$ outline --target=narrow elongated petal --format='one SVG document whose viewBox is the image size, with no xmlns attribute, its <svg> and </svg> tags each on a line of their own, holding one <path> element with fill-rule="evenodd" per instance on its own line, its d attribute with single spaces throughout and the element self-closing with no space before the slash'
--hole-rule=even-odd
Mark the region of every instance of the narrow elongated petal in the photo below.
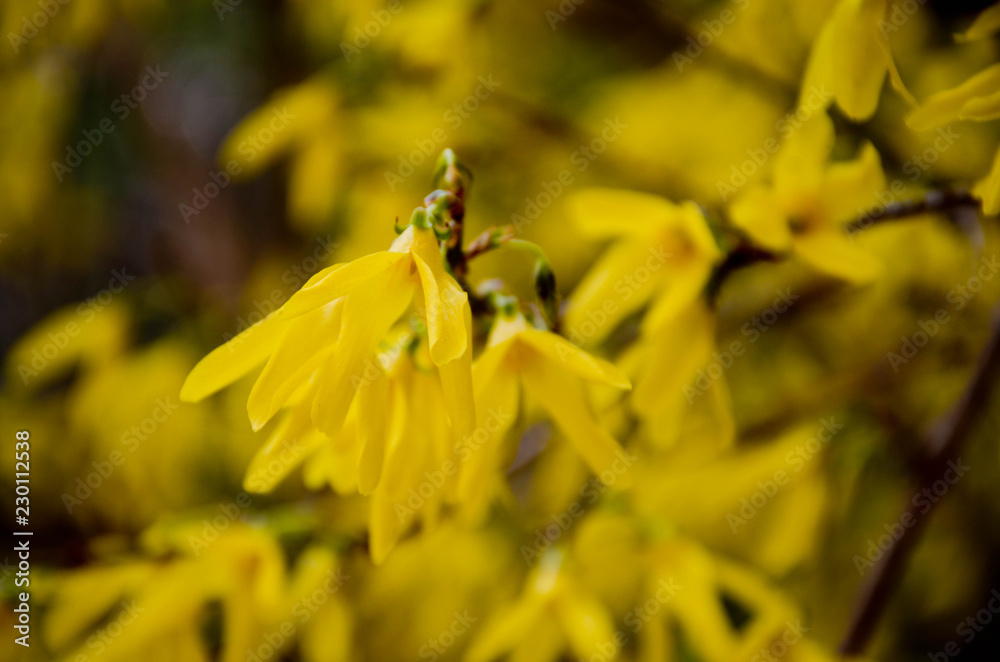
<svg viewBox="0 0 1000 662">
<path fill-rule="evenodd" d="M 313 427 L 310 417 L 308 403 L 293 408 L 265 444 L 258 449 L 248 467 L 244 479 L 244 489 L 253 493 L 266 493 L 271 491 L 313 452 L 328 439 Z"/>
<path fill-rule="evenodd" d="M 850 243 L 843 233 L 836 231 L 807 233 L 795 239 L 795 254 L 814 268 L 829 275 L 857 284 L 868 283 L 875 279 L 881 271 L 881 265 L 875 257 Z"/>
<path fill-rule="evenodd" d="M 377 369 L 375 353 L 378 344 L 412 301 L 413 289 L 406 262 L 397 262 L 392 268 L 379 274 L 347 297 L 343 305 L 341 333 L 332 358 L 319 376 L 319 387 L 312 409 L 313 420 L 317 427 L 330 436 L 334 436 L 342 425 L 359 385 L 363 382 L 366 369 Z"/>
<path fill-rule="evenodd" d="M 367 380 L 358 390 L 358 416 L 360 423 L 357 429 L 361 451 L 358 468 L 359 476 L 358 482 L 359 492 L 365 495 L 373 493 L 381 479 L 385 457 L 387 443 L 389 417 L 391 410 L 389 376 L 379 369 L 378 374 Z"/>
<path fill-rule="evenodd" d="M 592 356 L 564 338 L 553 333 L 531 329 L 520 334 L 519 340 L 528 344 L 534 349 L 579 377 L 590 382 L 604 384 L 626 390 L 631 389 L 631 383 L 625 375 L 611 363 Z"/>
<path fill-rule="evenodd" d="M 466 305 L 464 312 L 467 337 L 466 351 L 458 358 L 439 366 L 438 370 L 454 441 L 460 443 L 472 434 L 476 423 L 476 408 L 473 396 L 472 367 L 472 332 L 471 309 Z"/>
<path fill-rule="evenodd" d="M 217 348 L 207 355 L 194 367 L 182 386 L 180 397 L 185 402 L 196 402 L 234 382 L 264 361 L 271 354 L 287 326 L 286 321 L 280 313 L 276 313 L 245 330 L 227 343 Z"/>
<path fill-rule="evenodd" d="M 818 194 L 822 184 L 827 159 L 833 148 L 835 140 L 834 128 L 828 114 L 820 112 L 815 114 L 803 123 L 789 136 L 775 157 L 774 183 L 775 193 L 786 214 L 796 212 L 800 198 L 813 197 Z"/>
<path fill-rule="evenodd" d="M 506 435 L 517 419 L 519 407 L 520 391 L 516 375 L 508 368 L 501 366 L 484 379 L 477 377 L 475 384 L 475 397 L 479 412 L 475 434 L 465 438 L 457 449 L 461 463 L 459 483 L 459 496 L 468 513 L 474 516 L 482 514 L 489 491 L 492 474 L 498 470 L 498 449 Z"/>
<path fill-rule="evenodd" d="M 468 297 L 452 276 L 445 271 L 437 241 L 429 229 L 414 229 L 414 240 L 412 250 L 413 259 L 418 270 L 422 287 L 424 310 L 430 344 L 431 358 L 438 367 L 463 355 L 468 347 L 468 333 L 465 325 Z"/>
<path fill-rule="evenodd" d="M 612 467 L 625 456 L 623 449 L 600 425 L 589 406 L 581 383 L 558 364 L 548 359 L 527 361 L 521 374 L 523 383 L 529 395 L 542 405 L 568 440 L 595 474 L 599 476 L 608 470 L 615 478 L 613 484 L 615 488 L 624 489 L 631 484 L 630 472 L 618 473 Z"/>
<path fill-rule="evenodd" d="M 579 591 L 571 591 L 559 596 L 554 606 L 558 618 L 572 650 L 579 659 L 588 659 L 614 638 L 615 634 L 611 616 L 606 607 L 596 599 Z"/>
<path fill-rule="evenodd" d="M 263 426 L 287 401 L 299 380 L 299 371 L 305 365 L 311 365 L 313 359 L 331 348 L 338 338 L 340 330 L 342 299 L 331 303 L 288 321 L 281 339 L 251 391 L 247 405 L 252 426 L 256 430 Z M 292 388 L 281 388 L 288 385 Z"/>
<path fill-rule="evenodd" d="M 692 261 L 670 272 L 670 281 L 642 322 L 644 331 L 654 330 L 668 324 L 672 324 L 702 296 L 712 272 L 712 265 L 706 262 Z"/>
<path fill-rule="evenodd" d="M 1000 29 L 1000 2 L 988 8 L 980 13 L 966 32 L 956 36 L 957 41 L 970 41 L 982 39 L 991 36 Z"/>
<path fill-rule="evenodd" d="M 384 251 L 365 256 L 349 263 L 330 268 L 322 278 L 315 278 L 291 297 L 282 307 L 282 314 L 288 317 L 297 316 L 326 305 L 368 283 L 379 274 L 386 272 L 399 262 L 405 259 L 405 255 Z"/>
<path fill-rule="evenodd" d="M 982 122 L 994 120 L 1000 117 L 1000 90 L 991 94 L 971 99 L 962 107 L 961 114 L 961 119 Z"/>
<path fill-rule="evenodd" d="M 1000 89 L 1000 64 L 995 64 L 973 76 L 958 86 L 935 94 L 928 98 L 921 107 L 911 113 L 906 119 L 906 124 L 917 131 L 927 130 L 948 124 L 961 118 L 963 109 L 969 101 L 977 97 L 990 95 Z"/>
</svg>

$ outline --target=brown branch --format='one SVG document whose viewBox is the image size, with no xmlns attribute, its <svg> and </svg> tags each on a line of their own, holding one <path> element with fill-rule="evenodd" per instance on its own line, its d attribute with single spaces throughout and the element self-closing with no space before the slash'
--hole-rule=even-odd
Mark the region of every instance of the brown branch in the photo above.
<svg viewBox="0 0 1000 662">
<path fill-rule="evenodd" d="M 918 491 L 928 489 L 942 477 L 954 460 L 987 406 L 995 387 L 995 378 L 1000 369 L 1000 305 L 994 311 L 990 341 L 981 356 L 973 377 L 963 395 L 948 414 L 935 425 L 924 440 L 928 460 L 918 477 Z M 909 499 L 897 522 L 913 521 L 914 525 L 906 527 L 895 545 L 889 548 L 868 576 L 859 593 L 848 630 L 839 647 L 839 653 L 849 656 L 861 654 L 869 642 L 895 588 L 898 584 L 934 508 L 939 501 L 928 501 L 931 509 L 920 513 Z"/>
</svg>

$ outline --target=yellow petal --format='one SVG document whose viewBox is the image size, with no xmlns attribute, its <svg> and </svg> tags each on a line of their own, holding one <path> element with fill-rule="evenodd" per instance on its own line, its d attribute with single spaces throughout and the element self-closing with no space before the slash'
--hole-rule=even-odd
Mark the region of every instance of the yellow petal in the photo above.
<svg viewBox="0 0 1000 662">
<path fill-rule="evenodd" d="M 282 306 L 281 313 L 287 317 L 294 317 L 326 305 L 368 283 L 378 275 L 386 272 L 405 258 L 402 254 L 383 251 L 362 257 L 349 263 L 328 268 L 321 272 L 322 278 L 314 277 Z"/>
<path fill-rule="evenodd" d="M 872 282 L 881 272 L 881 264 L 876 258 L 863 250 L 852 245 L 843 233 L 835 231 L 805 233 L 794 239 L 794 253 L 814 268 L 829 275 L 857 284 Z"/>
<path fill-rule="evenodd" d="M 358 390 L 358 412 L 359 424 L 357 429 L 358 441 L 361 447 L 358 469 L 359 474 L 358 483 L 359 492 L 364 495 L 372 494 L 377 487 L 382 475 L 387 443 L 389 417 L 391 410 L 389 376 L 379 369 L 378 374 L 374 376 Z"/>
<path fill-rule="evenodd" d="M 476 424 L 476 408 L 473 395 L 472 366 L 472 324 L 470 307 L 465 306 L 463 313 L 465 317 L 465 328 L 468 336 L 465 352 L 458 358 L 439 366 L 438 372 L 455 443 L 460 443 L 472 434 Z"/>
<path fill-rule="evenodd" d="M 659 196 L 631 191 L 602 188 L 594 188 L 581 191 L 570 196 L 568 200 L 569 210 L 577 226 L 584 232 L 595 237 L 605 238 L 623 235 L 637 235 L 646 237 L 669 223 L 680 214 L 680 207 Z"/>
<path fill-rule="evenodd" d="M 271 491 L 301 463 L 328 439 L 313 427 L 310 417 L 308 403 L 293 408 L 267 441 L 255 454 L 248 466 L 244 479 L 244 489 L 253 493 L 266 493 Z"/>
<path fill-rule="evenodd" d="M 826 167 L 827 159 L 833 148 L 835 140 L 834 126 L 826 112 L 818 112 L 803 123 L 791 133 L 775 157 L 774 187 L 779 203 L 784 206 L 785 213 L 793 213 L 796 203 L 799 199 L 813 197 L 819 193 Z"/>
<path fill-rule="evenodd" d="M 886 52 L 882 46 L 883 39 L 878 27 L 886 12 L 885 0 L 840 0 L 816 41 L 814 48 L 823 50 L 815 55 L 819 67 L 825 68 L 826 80 L 817 76 L 805 79 L 814 84 L 828 83 L 838 105 L 847 116 L 856 121 L 867 119 L 875 112 L 888 66 Z M 844 44 L 852 44 L 849 49 L 844 49 Z"/>
<path fill-rule="evenodd" d="M 188 402 L 196 402 L 232 383 L 264 361 L 273 351 L 287 325 L 279 311 L 247 329 L 225 344 L 215 349 L 201 360 L 192 370 L 183 384 L 180 395 L 181 400 Z"/>
<path fill-rule="evenodd" d="M 734 225 L 748 234 L 753 241 L 770 250 L 780 252 L 787 250 L 791 244 L 791 234 L 786 217 L 773 190 L 759 186 L 754 186 L 749 188 L 730 205 L 730 216 Z"/>
<path fill-rule="evenodd" d="M 821 196 L 821 205 L 823 209 L 823 217 L 837 226 L 850 222 L 863 216 L 878 202 L 877 194 L 882 194 L 887 187 L 878 152 L 872 144 L 866 143 L 857 159 L 847 162 L 834 163 L 827 170 Z"/>
<path fill-rule="evenodd" d="M 390 269 L 376 275 L 368 282 L 347 296 L 342 309 L 341 335 L 334 350 L 332 360 L 328 361 L 319 376 L 319 386 L 312 408 L 313 421 L 319 429 L 333 437 L 341 427 L 358 388 L 364 384 L 366 370 L 378 370 L 375 350 L 390 328 L 406 310 L 412 298 L 413 289 L 406 262 L 398 261 Z"/>
<path fill-rule="evenodd" d="M 505 366 L 499 366 L 489 374 L 477 373 L 474 387 L 478 414 L 475 433 L 461 442 L 457 449 L 460 460 L 459 495 L 466 513 L 474 519 L 484 514 L 493 481 L 497 480 L 499 458 L 498 450 L 518 416 L 520 394 L 516 374 Z"/>
<path fill-rule="evenodd" d="M 631 483 L 632 478 L 628 469 L 630 465 L 621 446 L 600 425 L 590 408 L 582 385 L 574 377 L 563 370 L 561 365 L 551 360 L 525 361 L 521 374 L 523 383 L 529 395 L 543 406 L 570 443 L 595 474 L 618 489 L 626 489 Z"/>
<path fill-rule="evenodd" d="M 285 404 L 292 393 L 300 384 L 295 382 L 310 377 L 315 365 L 314 360 L 333 346 L 340 332 L 342 299 L 334 302 L 288 321 L 281 340 L 271 355 L 264 369 L 254 385 L 248 399 L 247 406 L 252 426 L 257 431 Z M 302 376 L 301 370 L 304 365 L 310 367 L 310 374 Z"/>
<path fill-rule="evenodd" d="M 423 294 L 424 312 L 427 325 L 432 360 L 439 366 L 456 359 L 464 354 L 468 345 L 468 334 L 465 324 L 465 311 L 468 307 L 468 297 L 452 276 L 445 271 L 437 241 L 432 231 L 428 229 L 415 228 L 412 255 L 420 276 Z"/>
<path fill-rule="evenodd" d="M 995 92 L 988 95 L 974 98 L 969 100 L 962 108 L 961 113 L 961 119 L 982 122 L 990 121 L 995 119 L 1000 118 L 1000 92 Z"/>
<path fill-rule="evenodd" d="M 550 332 L 533 329 L 529 329 L 519 335 L 519 340 L 526 343 L 552 361 L 560 364 L 562 368 L 589 382 L 604 384 L 626 390 L 631 389 L 631 383 L 621 371 L 609 362 L 596 358 L 560 336 Z"/>
<path fill-rule="evenodd" d="M 927 99 L 921 107 L 911 113 L 906 119 L 907 126 L 919 131 L 927 130 L 948 124 L 961 118 L 963 109 L 969 101 L 977 97 L 994 94 L 1000 87 L 1000 64 L 994 64 L 954 88 L 936 93 Z"/>
<path fill-rule="evenodd" d="M 643 320 L 642 325 L 644 330 L 659 328 L 664 325 L 672 323 L 695 303 L 699 300 L 704 291 L 712 272 L 712 264 L 702 261 L 691 261 L 670 273 L 670 283 L 664 290 Z"/>
</svg>

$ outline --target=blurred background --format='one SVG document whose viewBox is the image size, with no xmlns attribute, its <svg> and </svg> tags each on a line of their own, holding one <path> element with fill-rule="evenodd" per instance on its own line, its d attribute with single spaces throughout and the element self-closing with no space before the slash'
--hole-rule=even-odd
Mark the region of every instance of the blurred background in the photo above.
<svg viewBox="0 0 1000 662">
<path fill-rule="evenodd" d="M 244 405 L 252 379 L 194 406 L 178 401 L 180 385 L 197 360 L 279 306 L 321 268 L 388 247 L 396 218 L 405 220 L 431 189 L 432 166 L 443 148 L 452 147 L 476 177 L 468 201 L 467 238 L 492 225 L 514 223 L 547 251 L 565 297 L 606 246 L 574 229 L 563 196 L 594 186 L 639 190 L 700 204 L 710 219 L 726 216 L 721 188 L 794 110 L 809 49 L 835 2 L 786 0 L 653 1 L 403 0 L 308 1 L 4 0 L 0 4 L 0 347 L 5 358 L 0 393 L 3 503 L 13 503 L 13 430 L 30 429 L 32 441 L 32 648 L 13 646 L 14 540 L 7 535 L 3 550 L 2 659 L 136 659 L 129 650 L 146 650 L 148 659 L 265 659 L 258 649 L 220 652 L 220 633 L 244 594 L 195 588 L 230 567 L 281 568 L 293 585 L 337 560 L 351 578 L 272 659 L 460 659 L 472 639 L 449 628 L 465 607 L 482 620 L 518 593 L 528 571 L 519 549 L 576 497 L 587 472 L 565 453 L 544 455 L 517 476 L 513 488 L 524 509 L 472 532 L 452 524 L 410 539 L 379 569 L 364 552 L 365 499 L 304 490 L 298 473 L 267 497 L 242 493 L 243 472 L 263 437 L 251 432 Z M 631 545 L 632 511 L 695 542 L 706 553 L 743 565 L 800 609 L 822 654 L 798 648 L 785 659 L 827 659 L 845 629 L 861 574 L 855 562 L 908 500 L 915 434 L 948 409 L 965 385 L 986 337 L 1000 282 L 988 279 L 959 306 L 953 295 L 997 249 L 995 218 L 961 229 L 927 216 L 859 233 L 856 241 L 891 264 L 878 284 L 858 290 L 820 278 L 798 265 L 762 265 L 729 280 L 719 299 L 718 347 L 740 339 L 751 349 L 728 373 L 738 444 L 708 460 L 705 445 L 671 449 L 652 460 L 660 472 L 627 506 L 611 504 L 566 538 L 596 576 L 581 580 L 605 598 L 619 623 L 631 607 L 609 545 Z M 993 406 L 962 457 L 971 468 L 936 514 L 872 647 L 872 660 L 996 660 L 1000 627 L 984 624 L 968 642 L 955 629 L 986 606 L 1000 582 L 1000 453 L 996 442 L 997 410 Z M 888 178 L 915 195 L 940 186 L 967 186 L 988 170 L 1000 135 L 993 123 L 955 125 L 959 138 L 911 177 L 914 160 L 938 135 L 904 128 L 905 101 L 887 88 L 874 118 L 856 125 L 832 111 L 839 137 L 835 158 L 851 156 L 863 139 L 877 146 Z M 893 4 L 903 13 L 890 38 L 903 78 L 919 100 L 997 62 L 996 41 L 953 42 L 986 2 Z M 725 518 L 830 417 L 846 425 L 772 505 L 736 533 Z M 471 281 L 499 276 L 528 297 L 532 261 L 516 252 L 477 259 Z M 149 590 L 171 608 L 145 615 L 116 655 L 112 633 L 127 596 Z M 943 307 L 953 318 L 915 358 L 896 370 L 885 357 Z M 232 537 L 230 552 L 185 566 L 176 561 L 205 530 Z M 744 326 L 788 288 L 802 298 L 751 342 Z M 612 359 L 634 333 L 627 324 L 602 350 Z M 673 659 L 713 659 L 702 648 L 681 646 Z M 639 448 L 648 443 L 621 424 L 618 437 Z M 269 579 L 253 579 L 246 591 L 266 593 Z M 763 167 L 743 170 L 743 183 L 766 175 Z M 450 630 L 454 645 L 426 647 Z M 951 640 L 960 644 L 955 655 L 935 657 Z M 630 643 L 620 655 L 639 659 Z"/>
</svg>

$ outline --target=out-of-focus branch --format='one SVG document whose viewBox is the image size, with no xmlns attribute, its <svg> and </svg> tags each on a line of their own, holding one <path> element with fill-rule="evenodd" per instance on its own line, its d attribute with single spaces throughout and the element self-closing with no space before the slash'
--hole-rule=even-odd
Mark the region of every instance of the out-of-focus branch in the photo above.
<svg viewBox="0 0 1000 662">
<path fill-rule="evenodd" d="M 923 441 L 928 459 L 918 477 L 918 490 L 929 489 L 949 468 L 986 408 L 995 388 L 996 377 L 1000 369 L 1000 305 L 994 311 L 990 340 L 979 361 L 972 379 L 962 396 L 949 413 L 936 424 Z M 883 556 L 868 576 L 859 593 L 848 630 L 839 647 L 840 653 L 849 656 L 861 654 L 869 642 L 929 519 L 931 511 L 919 512 L 909 499 L 906 506 L 897 521 L 915 521 L 914 525 L 903 529 L 902 537 Z M 930 502 L 931 509 L 939 502 Z"/>
</svg>

